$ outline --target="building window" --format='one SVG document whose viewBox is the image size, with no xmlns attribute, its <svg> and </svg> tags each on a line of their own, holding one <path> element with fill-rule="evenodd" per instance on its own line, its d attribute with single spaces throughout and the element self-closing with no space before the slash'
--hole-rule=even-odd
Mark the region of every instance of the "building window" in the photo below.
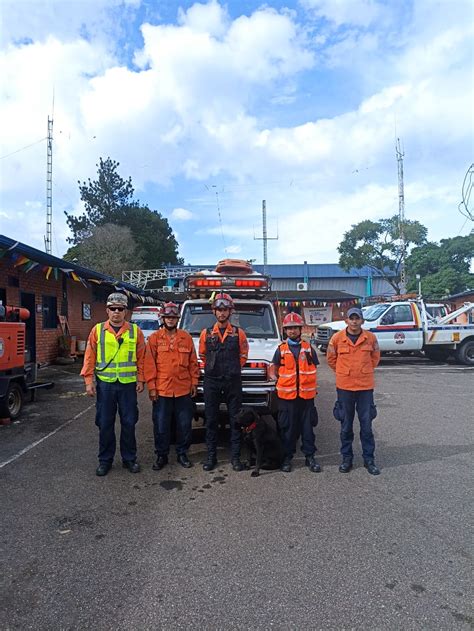
<svg viewBox="0 0 474 631">
<path fill-rule="evenodd" d="M 43 294 L 42 299 L 43 329 L 56 329 L 58 321 L 57 316 L 57 296 L 44 296 Z"/>
<path fill-rule="evenodd" d="M 19 278 L 14 276 L 8 275 L 8 286 L 11 287 L 19 288 L 20 284 L 19 282 Z"/>
</svg>

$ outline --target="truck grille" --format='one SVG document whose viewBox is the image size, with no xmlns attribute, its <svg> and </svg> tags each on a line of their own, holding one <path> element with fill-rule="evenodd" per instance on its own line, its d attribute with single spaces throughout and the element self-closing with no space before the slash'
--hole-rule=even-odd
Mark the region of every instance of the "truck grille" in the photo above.
<svg viewBox="0 0 474 631">
<path fill-rule="evenodd" d="M 332 329 L 328 328 L 318 328 L 316 337 L 317 343 L 328 343 L 333 333 Z"/>
</svg>

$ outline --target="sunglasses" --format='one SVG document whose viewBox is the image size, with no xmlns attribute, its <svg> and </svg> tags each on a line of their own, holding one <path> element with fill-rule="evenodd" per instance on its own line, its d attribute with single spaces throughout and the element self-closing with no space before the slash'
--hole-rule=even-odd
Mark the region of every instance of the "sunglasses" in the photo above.
<svg viewBox="0 0 474 631">
<path fill-rule="evenodd" d="M 108 307 L 108 311 L 109 310 L 113 312 L 122 312 L 126 309 L 123 307 Z"/>
</svg>

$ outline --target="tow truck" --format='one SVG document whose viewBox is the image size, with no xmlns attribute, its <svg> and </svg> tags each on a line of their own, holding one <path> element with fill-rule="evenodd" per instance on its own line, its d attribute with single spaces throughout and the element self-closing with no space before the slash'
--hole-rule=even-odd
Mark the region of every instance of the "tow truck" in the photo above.
<svg viewBox="0 0 474 631">
<path fill-rule="evenodd" d="M 271 363 L 276 348 L 282 342 L 272 302 L 264 296 L 270 291 L 270 278 L 253 270 L 246 261 L 233 260 L 226 265 L 225 261 L 219 262 L 215 270 L 206 270 L 187 276 L 184 281 L 184 289 L 188 296 L 182 307 L 178 327 L 187 331 L 192 335 L 197 354 L 201 330 L 214 326 L 215 320 L 211 307 L 213 293 L 222 291 L 231 294 L 234 301 L 235 309 L 231 317 L 231 323 L 245 330 L 249 344 L 249 353 L 248 360 L 242 370 L 243 404 L 258 407 L 263 411 L 275 414 L 277 410 L 276 377 Z M 204 417 L 203 382 L 204 371 L 201 364 L 201 372 L 196 399 L 197 415 Z"/>
<path fill-rule="evenodd" d="M 0 303 L 0 420 L 6 419 L 8 423 L 20 415 L 26 394 L 30 392 L 31 400 L 34 400 L 36 390 L 40 388 L 50 389 L 55 385 L 51 382 L 37 382 L 37 366 L 35 362 L 25 362 L 25 355 L 26 333 L 24 321 L 31 315 L 27 309 L 18 307 L 4 306 Z"/>
<path fill-rule="evenodd" d="M 454 312 L 447 313 L 443 305 L 428 305 L 421 299 L 402 300 L 381 302 L 363 308 L 364 318 L 363 328 L 376 334 L 382 353 L 395 352 L 409 354 L 415 351 L 423 351 L 424 355 L 434 361 L 444 361 L 453 354 L 457 362 L 474 367 L 474 324 L 461 325 L 453 322 L 459 316 L 473 311 L 474 303 L 468 302 Z M 326 350 L 332 335 L 346 326 L 344 320 L 319 325 L 315 342 L 322 351 Z"/>
</svg>

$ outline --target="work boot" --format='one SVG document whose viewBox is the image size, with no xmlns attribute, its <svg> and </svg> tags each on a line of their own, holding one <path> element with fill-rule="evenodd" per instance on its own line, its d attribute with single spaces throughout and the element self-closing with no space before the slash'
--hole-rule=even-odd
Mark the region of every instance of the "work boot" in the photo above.
<svg viewBox="0 0 474 631">
<path fill-rule="evenodd" d="M 305 461 L 305 465 L 308 467 L 311 472 L 321 472 L 321 467 L 319 463 L 315 460 L 314 455 L 310 456 L 306 456 Z"/>
<path fill-rule="evenodd" d="M 292 471 L 292 463 L 291 465 L 292 459 L 290 458 L 285 458 L 280 468 L 282 472 L 284 472 L 288 473 Z"/>
<path fill-rule="evenodd" d="M 215 469 L 217 465 L 217 460 L 214 454 L 208 454 L 207 459 L 204 463 L 203 466 L 203 470 L 205 471 L 209 471 L 209 472 Z"/>
<path fill-rule="evenodd" d="M 344 459 L 340 465 L 339 468 L 339 472 L 342 473 L 349 473 L 351 470 L 353 465 L 352 464 L 352 460 Z"/>
<path fill-rule="evenodd" d="M 96 470 L 96 475 L 100 477 L 107 475 L 107 474 L 111 468 L 112 465 L 108 463 L 100 463 Z"/>
<path fill-rule="evenodd" d="M 135 461 L 123 461 L 122 466 L 127 469 L 131 473 L 136 473 L 140 472 L 141 469 L 139 464 Z"/>
<path fill-rule="evenodd" d="M 233 471 L 238 472 L 242 471 L 245 467 L 244 466 L 240 460 L 240 458 L 236 457 L 238 458 L 233 458 L 231 462 Z"/>
<path fill-rule="evenodd" d="M 369 474 L 374 475 L 378 475 L 381 473 L 379 469 L 375 464 L 374 460 L 370 460 L 365 462 L 364 461 L 364 466 L 367 470 Z"/>
<path fill-rule="evenodd" d="M 186 453 L 182 453 L 184 454 L 178 454 L 177 457 L 177 461 L 182 467 L 186 468 L 190 468 L 193 466 Z"/>
<path fill-rule="evenodd" d="M 153 470 L 158 471 L 168 464 L 168 456 L 166 455 L 160 455 L 158 456 L 157 457 L 156 462 L 152 467 Z"/>
</svg>

